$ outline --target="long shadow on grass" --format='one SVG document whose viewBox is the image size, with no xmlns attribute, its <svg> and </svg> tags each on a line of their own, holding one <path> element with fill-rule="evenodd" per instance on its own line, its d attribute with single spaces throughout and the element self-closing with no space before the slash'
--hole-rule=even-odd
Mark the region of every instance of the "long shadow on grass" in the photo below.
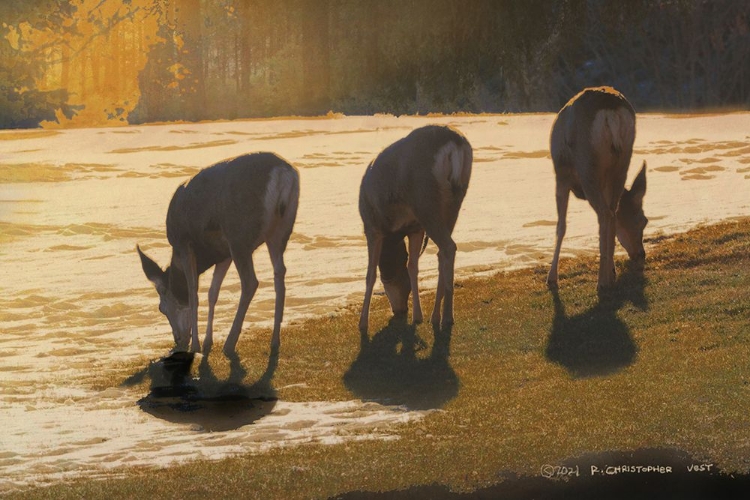
<svg viewBox="0 0 750 500">
<path fill-rule="evenodd" d="M 458 395 L 459 381 L 449 362 L 449 352 L 452 329 L 434 329 L 434 341 L 429 356 L 420 356 L 422 350 L 428 349 L 426 343 L 417 335 L 415 326 L 407 323 L 405 315 L 398 315 L 391 319 L 387 326 L 378 332 L 370 340 L 366 335 L 361 337 L 360 353 L 343 377 L 346 388 L 361 399 L 392 405 L 402 405 L 412 410 L 419 410 L 440 408 Z"/>
<path fill-rule="evenodd" d="M 193 379 L 189 378 L 190 366 L 193 360 L 192 353 L 179 353 L 150 364 L 147 370 L 152 382 L 149 394 L 137 402 L 142 410 L 151 415 L 174 423 L 191 424 L 201 431 L 222 431 L 233 430 L 255 422 L 272 411 L 277 401 L 276 392 L 272 384 L 272 379 L 278 363 L 278 352 L 274 351 L 270 357 L 265 371 L 259 380 L 250 386 L 243 383 L 247 372 L 236 355 L 229 358 L 230 370 L 228 377 L 222 380 L 217 377 L 208 362 L 208 357 L 204 355 L 198 368 L 198 377 Z"/>
<path fill-rule="evenodd" d="M 565 306 L 556 289 L 551 290 L 555 313 L 551 331 L 546 349 L 546 355 L 548 359 L 565 367 L 574 377 L 581 378 L 607 375 L 618 371 L 634 363 L 637 356 L 637 348 L 631 336 L 628 326 L 619 318 L 617 313 L 627 302 L 642 310 L 648 310 L 648 300 L 644 292 L 646 281 L 643 272 L 643 267 L 637 264 L 629 263 L 624 273 L 619 277 L 613 290 L 599 297 L 597 304 L 583 313 L 570 317 L 566 313 Z"/>
</svg>

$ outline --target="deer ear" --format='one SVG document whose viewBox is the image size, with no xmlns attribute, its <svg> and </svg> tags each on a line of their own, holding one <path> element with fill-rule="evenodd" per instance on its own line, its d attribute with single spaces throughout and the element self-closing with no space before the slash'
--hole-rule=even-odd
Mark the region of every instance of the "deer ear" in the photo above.
<svg viewBox="0 0 750 500">
<path fill-rule="evenodd" d="M 146 276 L 157 288 L 166 286 L 166 277 L 164 272 L 157 263 L 143 253 L 138 245 L 137 250 L 140 257 L 143 270 Z"/>
<path fill-rule="evenodd" d="M 646 175 L 646 163 L 644 160 L 641 170 L 634 181 L 630 191 L 634 201 L 637 205 L 641 205 L 644 197 L 646 193 L 647 184 Z"/>
</svg>

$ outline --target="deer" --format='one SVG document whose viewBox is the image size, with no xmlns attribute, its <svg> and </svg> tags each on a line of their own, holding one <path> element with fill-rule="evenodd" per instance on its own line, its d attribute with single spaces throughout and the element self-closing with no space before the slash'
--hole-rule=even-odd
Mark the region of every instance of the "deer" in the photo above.
<svg viewBox="0 0 750 500">
<path fill-rule="evenodd" d="M 213 276 L 208 295 L 208 314 L 203 353 L 208 354 L 212 348 L 214 311 L 222 283 L 233 261 L 241 282 L 241 292 L 235 317 L 223 347 L 223 353 L 233 357 L 248 307 L 259 285 L 253 266 L 253 253 L 263 242 L 267 246 L 274 272 L 275 305 L 271 352 L 278 352 L 286 291 L 284 253 L 295 223 L 299 197 L 299 174 L 295 167 L 273 153 L 259 152 L 221 161 L 202 170 L 177 188 L 168 207 L 166 222 L 166 236 L 172 248 L 171 264 L 163 270 L 137 246 L 144 273 L 156 288 L 160 299 L 159 309 L 169 320 L 175 343 L 174 351 L 186 351 L 191 340 L 191 352 L 199 352 L 201 348 L 198 333 L 198 290 L 199 276 L 213 266 Z"/>
<path fill-rule="evenodd" d="M 363 336 L 367 335 L 371 299 L 379 268 L 382 283 L 394 315 L 406 314 L 408 310 L 408 297 L 412 295 L 412 319 L 416 325 L 423 321 L 418 286 L 418 260 L 430 239 L 438 248 L 438 280 L 434 307 L 430 321 L 435 328 L 446 328 L 453 324 L 454 268 L 457 247 L 452 235 L 468 187 L 472 169 L 473 151 L 467 139 L 459 132 L 447 126 L 429 125 L 413 130 L 410 134 L 387 147 L 369 164 L 362 178 L 359 197 L 359 211 L 363 222 L 368 252 L 365 295 L 358 328 Z M 408 252 L 404 240 L 408 238 Z"/>
<path fill-rule="evenodd" d="M 599 227 L 599 267 L 597 288 L 600 292 L 611 288 L 615 282 L 614 250 L 616 237 L 625 249 L 632 262 L 643 263 L 645 259 L 643 232 L 648 222 L 643 210 L 643 201 L 646 191 L 646 164 L 645 160 L 629 191 L 625 186 L 635 138 L 635 110 L 623 95 L 611 87 L 585 88 L 570 100 L 559 112 L 552 126 L 550 137 L 550 148 L 556 179 L 556 203 L 558 218 L 556 228 L 556 241 L 552 263 L 547 279 L 548 286 L 555 289 L 558 285 L 558 267 L 561 247 L 566 230 L 566 219 L 569 196 L 571 190 L 577 198 L 587 200 L 596 213 Z"/>
</svg>

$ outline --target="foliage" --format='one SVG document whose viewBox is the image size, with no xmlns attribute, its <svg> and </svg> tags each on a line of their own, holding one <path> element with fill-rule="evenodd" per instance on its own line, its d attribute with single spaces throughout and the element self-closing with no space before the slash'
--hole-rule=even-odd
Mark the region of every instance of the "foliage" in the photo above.
<svg viewBox="0 0 750 500">
<path fill-rule="evenodd" d="M 49 0 L 30 2 L 19 0 L 12 0 L 0 3 L 0 18 L 2 22 L 0 29 L 0 128 L 25 128 L 38 126 L 42 120 L 56 120 L 56 111 L 61 110 L 64 115 L 70 118 L 76 110 L 67 104 L 68 94 L 64 89 L 41 91 L 36 88 L 35 82 L 42 72 L 39 48 L 30 46 L 29 33 L 34 30 L 53 30 L 66 25 L 75 13 L 75 7 L 67 0 Z"/>
<path fill-rule="evenodd" d="M 106 121 L 125 122 L 127 113 L 139 99 L 135 79 L 126 78 L 128 74 L 137 74 L 145 63 L 145 51 L 155 30 L 152 12 L 155 7 L 151 0 L 38 0 L 26 2 L 14 0 L 0 4 L 0 128 L 32 127 L 56 124 L 63 127 L 75 119 L 75 125 L 96 125 Z"/>
<path fill-rule="evenodd" d="M 76 110 L 80 112 L 75 124 L 119 123 L 324 114 L 331 110 L 349 114 L 555 111 L 584 86 L 611 84 L 628 96 L 638 111 L 746 107 L 750 104 L 750 4 L 741 0 L 638 0 L 631 2 L 580 0 L 473 0 L 467 3 L 454 0 L 159 0 L 39 0 L 32 2 L 13 0 L 0 4 L 0 127 L 34 126 L 43 120 L 57 119 L 65 124 Z"/>
<path fill-rule="evenodd" d="M 559 60 L 555 72 L 558 85 L 570 96 L 583 86 L 592 83 L 611 83 L 642 107 L 665 109 L 694 109 L 750 105 L 750 4 L 737 0 L 722 0 L 710 1 L 682 0 L 660 1 L 640 0 L 631 2 L 590 2 L 586 11 L 585 31 L 581 35 L 579 47 L 567 53 L 565 58 Z"/>
</svg>

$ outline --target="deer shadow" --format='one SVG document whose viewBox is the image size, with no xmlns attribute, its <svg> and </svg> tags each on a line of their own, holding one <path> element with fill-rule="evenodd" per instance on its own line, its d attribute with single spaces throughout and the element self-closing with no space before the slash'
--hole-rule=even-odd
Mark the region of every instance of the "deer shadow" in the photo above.
<svg viewBox="0 0 750 500">
<path fill-rule="evenodd" d="M 272 381 L 278 362 L 278 350 L 272 350 L 264 374 L 252 385 L 243 384 L 247 371 L 236 355 L 229 357 L 229 376 L 222 380 L 217 377 L 205 356 L 201 359 L 196 378 L 189 378 L 193 357 L 193 353 L 177 353 L 152 363 L 145 369 L 126 380 L 124 385 L 131 385 L 147 375 L 151 378 L 150 393 L 137 402 L 141 410 L 155 417 L 174 423 L 193 425 L 197 430 L 210 432 L 234 430 L 253 423 L 270 413 L 276 405 L 277 397 Z"/>
<path fill-rule="evenodd" d="M 627 325 L 616 314 L 627 302 L 644 312 L 649 308 L 648 300 L 644 292 L 646 283 L 642 265 L 631 261 L 627 265 L 625 272 L 619 276 L 614 288 L 606 293 L 601 293 L 596 304 L 582 313 L 569 317 L 557 289 L 551 289 L 554 307 L 554 318 L 545 352 L 547 359 L 566 368 L 573 377 L 580 378 L 603 376 L 615 373 L 633 364 L 637 357 L 637 349 Z"/>
<path fill-rule="evenodd" d="M 410 410 L 420 410 L 440 408 L 458 395 L 459 379 L 449 363 L 449 353 L 452 328 L 434 328 L 434 341 L 429 356 L 425 358 L 416 354 L 428 346 L 417 334 L 415 325 L 407 323 L 406 314 L 400 314 L 393 317 L 386 326 L 370 339 L 366 334 L 361 335 L 360 351 L 356 359 L 344 375 L 343 380 L 347 389 L 361 399 L 377 402 L 383 404 L 404 406 Z"/>
</svg>

